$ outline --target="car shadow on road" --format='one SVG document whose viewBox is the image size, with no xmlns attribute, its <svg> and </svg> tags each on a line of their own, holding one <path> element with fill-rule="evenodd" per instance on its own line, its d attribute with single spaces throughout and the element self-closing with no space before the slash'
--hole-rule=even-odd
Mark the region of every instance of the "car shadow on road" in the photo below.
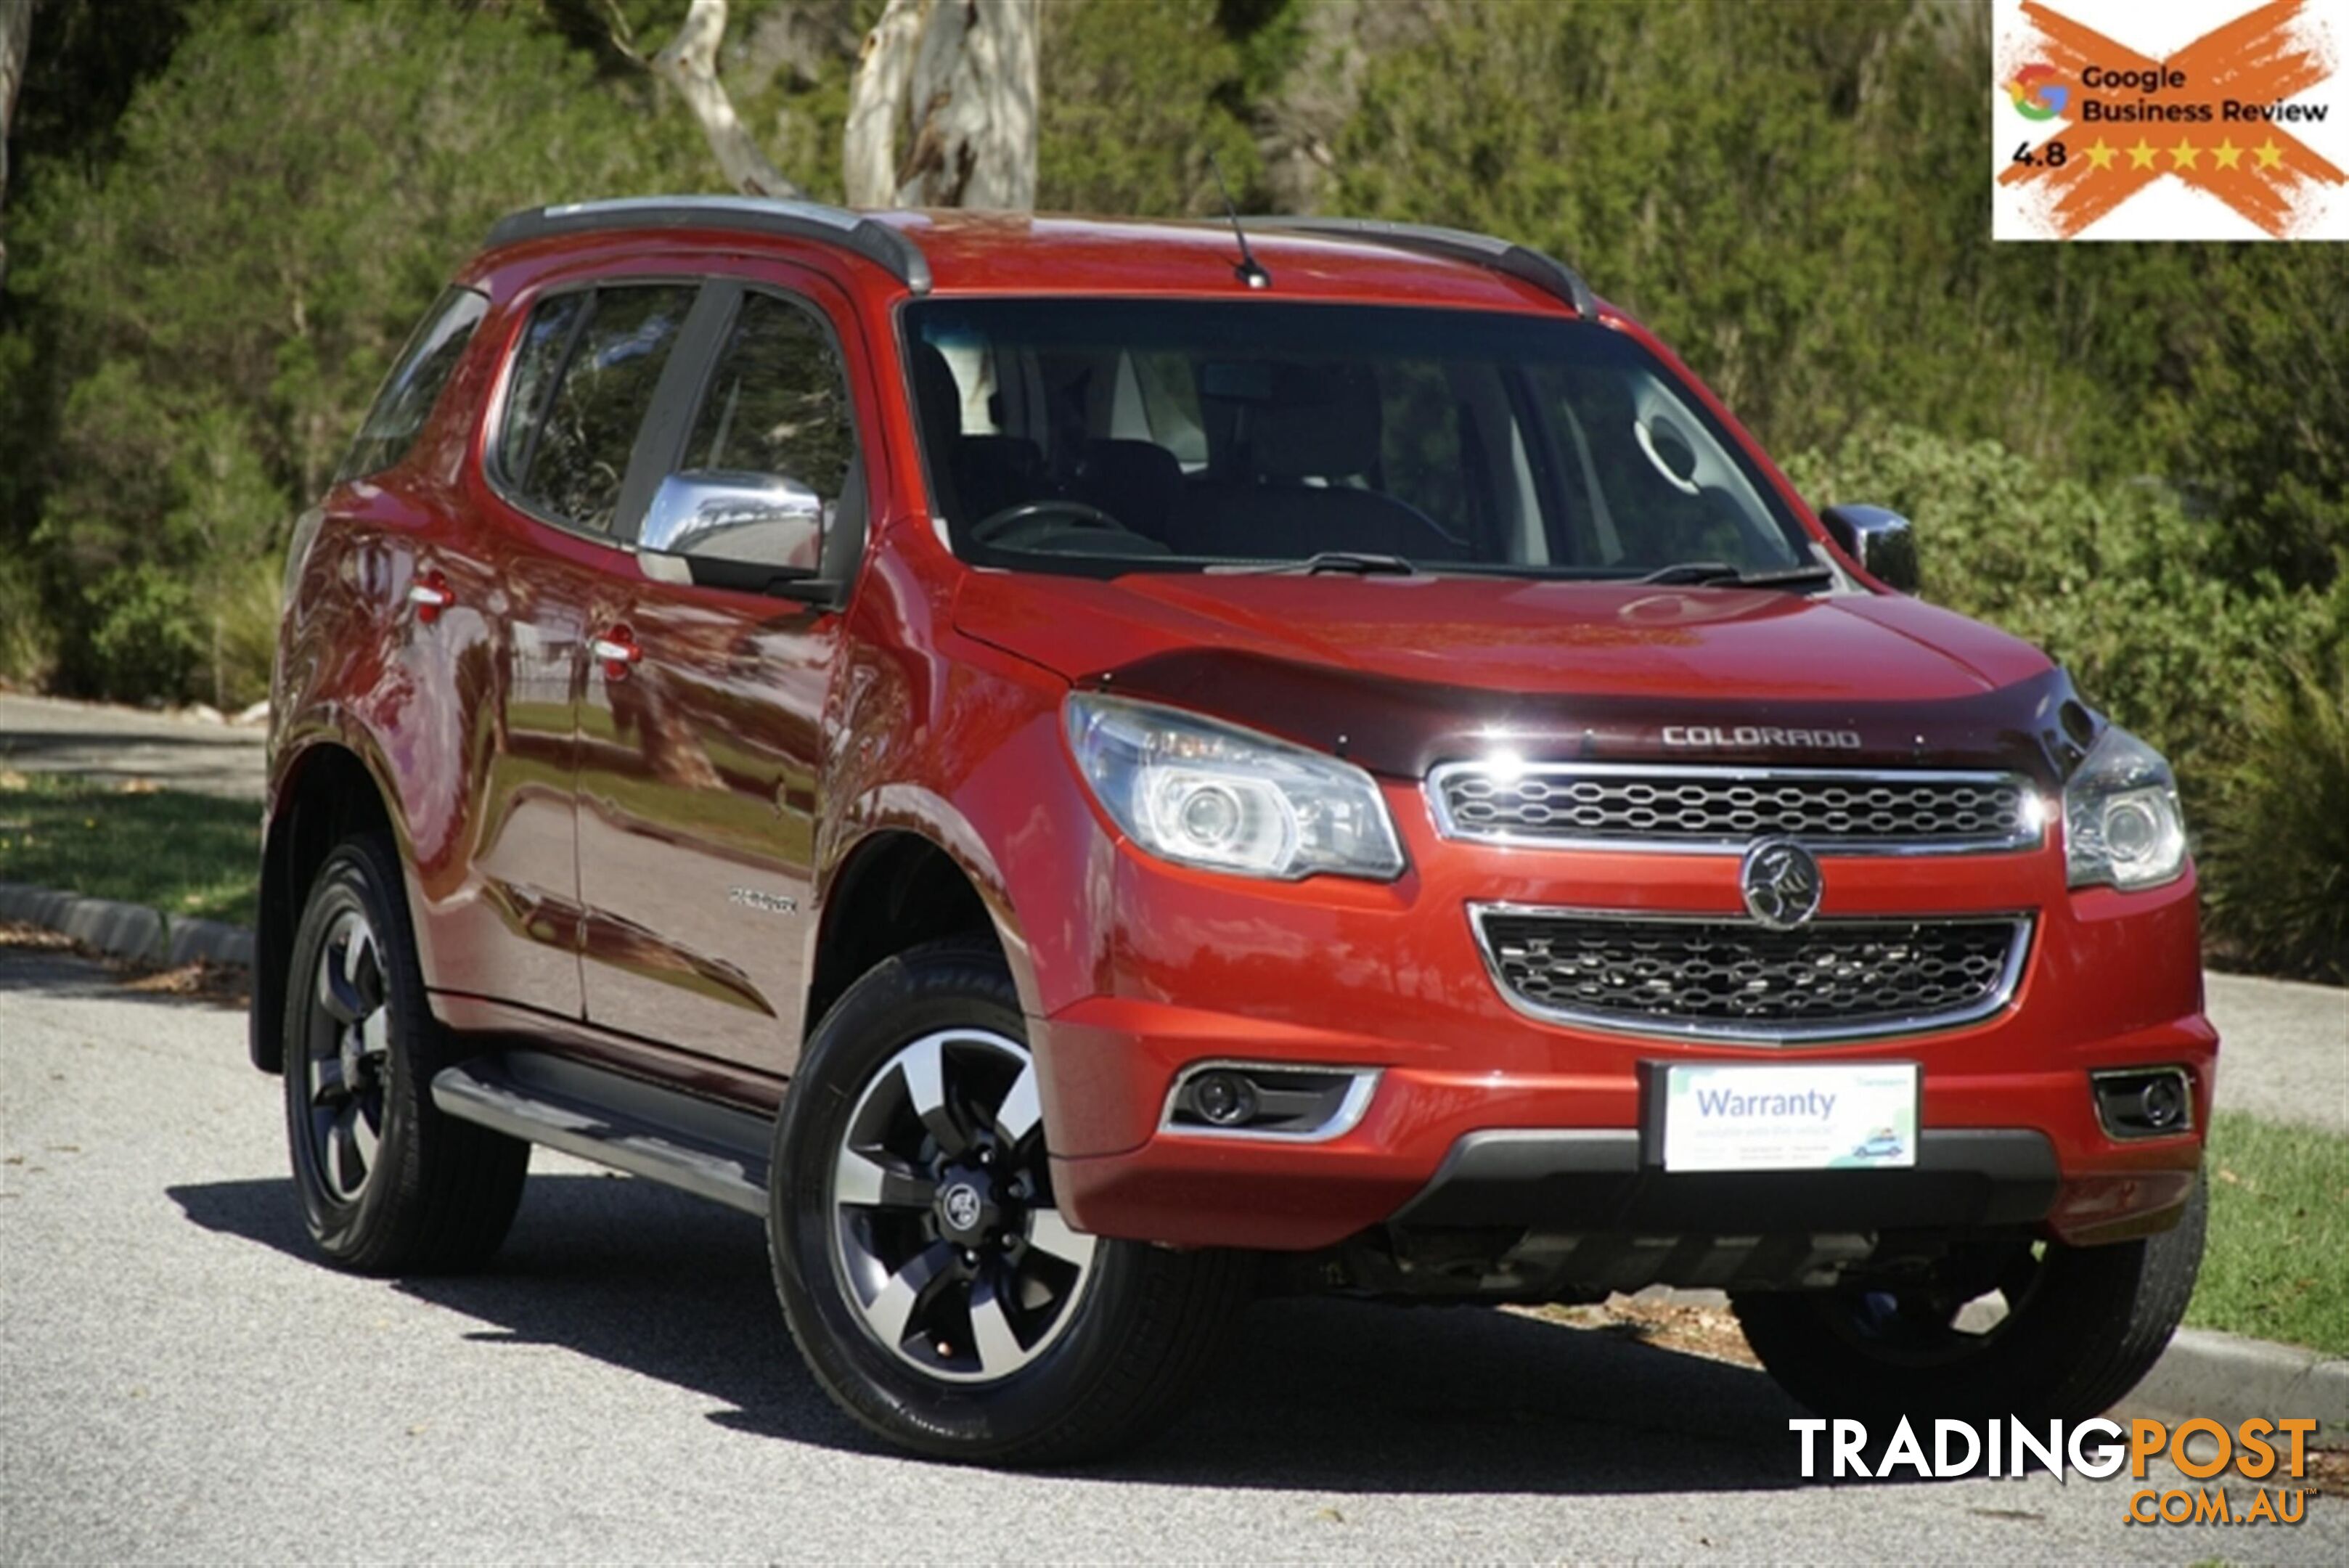
<svg viewBox="0 0 2349 1568">
<path fill-rule="evenodd" d="M 1225 1362 L 1185 1421 L 1143 1449 L 1080 1474 L 1099 1481 L 1299 1490 L 1337 1494 L 1413 1492 L 1595 1494 L 1784 1488 L 1801 1484 L 1786 1417 L 1801 1413 L 1758 1371 L 1480 1307 L 1402 1308 L 1328 1300 L 1262 1302 L 1245 1315 Z M 789 1342 L 771 1286 L 758 1221 L 641 1180 L 543 1171 L 533 1178 L 509 1244 L 483 1273 L 392 1281 L 391 1286 L 478 1321 L 468 1340 L 554 1345 L 723 1401 L 712 1420 L 743 1432 L 863 1452 L 883 1447 L 837 1411 L 816 1386 Z M 315 1266 L 287 1183 L 270 1179 L 175 1187 L 168 1192 L 196 1225 L 272 1247 Z"/>
</svg>

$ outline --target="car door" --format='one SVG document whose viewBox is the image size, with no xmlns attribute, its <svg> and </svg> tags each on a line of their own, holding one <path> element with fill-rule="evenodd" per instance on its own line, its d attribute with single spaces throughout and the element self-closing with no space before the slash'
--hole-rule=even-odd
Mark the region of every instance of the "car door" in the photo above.
<svg viewBox="0 0 2349 1568">
<path fill-rule="evenodd" d="M 589 1021 L 767 1074 L 787 1074 L 797 1055 L 823 701 L 843 618 L 833 607 L 707 585 L 652 578 L 641 572 L 616 574 L 604 606 L 582 705 L 579 867 L 586 916 L 582 970 Z M 660 395 L 670 429 L 647 431 L 640 500 L 654 507 L 665 480 L 765 485 L 807 498 L 808 508 L 761 536 L 761 559 L 774 569 L 808 576 L 827 560 L 846 576 L 862 550 L 864 482 L 836 319 L 853 322 L 846 301 L 813 275 L 802 275 L 797 290 L 720 279 L 709 283 L 688 346 L 700 362 L 679 356 Z"/>
<path fill-rule="evenodd" d="M 446 618 L 476 620 L 484 630 L 477 655 L 458 661 L 489 743 L 476 747 L 485 770 L 473 858 L 480 891 L 439 945 L 444 985 L 574 1019 L 584 1016 L 574 796 L 578 691 L 592 608 L 612 559 L 627 560 L 625 545 L 612 536 L 621 479 L 655 390 L 698 289 L 695 282 L 616 280 L 560 289 L 532 300 L 506 375 L 502 406 L 486 455 L 492 527 L 475 530 L 476 547 L 443 556 L 435 587 L 450 599 Z"/>
</svg>

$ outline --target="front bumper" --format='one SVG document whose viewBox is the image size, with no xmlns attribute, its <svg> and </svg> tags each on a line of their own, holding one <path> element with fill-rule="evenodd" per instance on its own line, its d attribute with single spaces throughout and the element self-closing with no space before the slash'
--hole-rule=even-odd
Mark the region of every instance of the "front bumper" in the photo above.
<svg viewBox="0 0 2349 1568">
<path fill-rule="evenodd" d="M 2116 1141 L 2097 1123 L 2087 1066 L 1983 1075 L 1938 1071 L 1927 1057 L 1919 1165 L 1912 1170 L 1666 1174 L 1643 1132 L 1638 1071 L 1532 1080 L 1412 1067 L 1387 1068 L 1361 1123 L 1338 1139 L 1308 1144 L 1161 1129 L 1124 1153 L 1053 1159 L 1054 1190 L 1074 1223 L 1092 1232 L 1174 1244 L 1305 1251 L 1333 1245 L 1371 1226 L 1516 1227 L 1549 1233 L 1596 1232 L 1715 1236 L 2040 1224 L 2051 1237 L 2075 1244 L 2122 1240 L 2168 1227 L 2185 1202 L 2199 1163 L 2217 1039 L 2200 1020 L 2101 1044 L 2107 1063 L 2183 1065 L 2194 1085 L 2197 1131 L 2163 1138 Z M 1187 1057 L 1177 1047 L 1154 1074 L 1159 1102 Z M 1144 1060 L 1166 1037 L 1127 1037 L 1123 1049 Z M 1096 1030 L 1084 1031 L 1094 1051 L 1118 1051 Z M 1064 1022 L 1051 1028 L 1061 1049 L 1077 1028 Z"/>
<path fill-rule="evenodd" d="M 1180 1245 L 1318 1251 L 1377 1226 L 1516 1227 L 1549 1234 L 1733 1235 L 2027 1225 L 2074 1245 L 2123 1240 L 2170 1225 L 2191 1191 L 2210 1106 L 2219 1039 L 2202 1014 L 2194 877 L 2141 894 L 2064 888 L 2060 852 L 1918 863 L 1829 862 L 1829 915 L 2030 908 L 2039 922 L 2026 971 L 2008 1004 L 1984 1021 L 1931 1033 L 1800 1046 L 1735 1045 L 1588 1030 L 1526 1017 L 1501 998 L 1464 914 L 1478 898 L 1588 902 L 1588 887 L 1627 888 L 1649 909 L 1733 910 L 1733 866 L 1695 857 L 1617 867 L 1562 888 L 1551 857 L 1427 846 L 1398 884 L 1256 888 L 1121 859 L 1114 987 L 1030 1022 L 1041 1045 L 1056 1193 L 1074 1222 L 1093 1233 Z M 1641 1085 L 1658 1064 L 1914 1061 L 1920 1068 L 1920 1166 L 1906 1170 L 1689 1176 L 1661 1169 Z M 1162 1125 L 1171 1086 L 1185 1067 L 1209 1059 L 1378 1069 L 1379 1085 L 1360 1121 L 1341 1136 L 1313 1143 L 1206 1134 Z M 2098 1120 L 2091 1074 L 2157 1065 L 2182 1068 L 2192 1090 L 2191 1130 L 2166 1137 L 2115 1138 Z M 1502 1147 L 1538 1151 L 1512 1164 L 1491 1152 Z"/>
</svg>

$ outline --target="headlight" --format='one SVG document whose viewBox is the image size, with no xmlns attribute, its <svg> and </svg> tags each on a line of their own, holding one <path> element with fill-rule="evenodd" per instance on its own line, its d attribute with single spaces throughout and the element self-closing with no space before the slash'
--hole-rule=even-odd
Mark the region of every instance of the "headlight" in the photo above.
<svg viewBox="0 0 2349 1568">
<path fill-rule="evenodd" d="M 1318 872 L 1390 880 L 1402 870 L 1402 858 L 1392 825 L 1374 783 L 1363 771 L 1327 754 L 1170 708 L 1081 692 L 1067 701 L 1067 733 L 1081 772 L 1107 812 L 1139 846 L 1168 860 L 1257 877 L 1294 880 Z"/>
<path fill-rule="evenodd" d="M 2065 843 L 2068 880 L 2073 887 L 2104 884 L 2125 889 L 2142 888 L 2171 881 L 2182 873 L 2187 854 L 2186 832 L 2173 777 L 2165 760 L 2143 742 L 2116 726 L 2106 729 L 2064 788 Z"/>
</svg>

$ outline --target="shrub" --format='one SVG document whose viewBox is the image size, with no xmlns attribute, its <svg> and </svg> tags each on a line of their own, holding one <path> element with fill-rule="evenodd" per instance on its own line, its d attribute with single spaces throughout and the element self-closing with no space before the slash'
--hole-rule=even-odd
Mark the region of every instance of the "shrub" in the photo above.
<svg viewBox="0 0 2349 1568">
<path fill-rule="evenodd" d="M 2329 593 L 2221 576 L 2220 562 L 2234 547 L 2231 529 L 2220 520 L 2190 516 L 2167 487 L 2146 481 L 2102 490 L 2063 478 L 1993 442 L 1956 442 L 1911 428 L 1866 428 L 1830 453 L 1802 452 L 1787 463 L 1788 474 L 1816 504 L 1863 501 L 1891 506 L 1918 524 L 1923 596 L 2029 639 L 2068 667 L 2085 697 L 2171 758 L 2209 882 L 2212 945 L 2229 957 L 2301 973 L 2339 973 L 2344 921 L 2349 921 L 2349 574 L 2337 575 Z"/>
<path fill-rule="evenodd" d="M 1992 441 L 1956 442 L 1910 427 L 1866 427 L 1830 453 L 1803 452 L 1787 462 L 1788 474 L 1815 504 L 1863 501 L 1893 507 L 1918 524 L 1923 597 L 1998 625 L 2040 646 L 2069 668 L 2085 698 L 2170 756 L 2192 804 L 2205 798 L 2218 758 L 2240 722 L 2240 697 L 2283 651 L 2313 647 L 2324 604 L 2313 591 L 2286 592 L 2266 578 L 2247 586 L 2218 575 L 2212 558 L 2225 547 L 2225 530 L 2216 520 L 2191 518 L 2167 487 L 2149 481 L 2100 488 L 2062 477 Z"/>
<path fill-rule="evenodd" d="M 2349 645 L 2343 645 L 2322 665 L 2298 665 L 2259 687 L 2250 701 L 2240 741 L 2213 791 L 2203 867 L 2214 923 L 2233 949 L 2228 955 L 2253 967 L 2349 982 Z"/>
<path fill-rule="evenodd" d="M 0 680 L 33 688 L 45 681 L 54 659 L 52 642 L 42 611 L 36 576 L 22 560 L 0 556 Z"/>
</svg>

